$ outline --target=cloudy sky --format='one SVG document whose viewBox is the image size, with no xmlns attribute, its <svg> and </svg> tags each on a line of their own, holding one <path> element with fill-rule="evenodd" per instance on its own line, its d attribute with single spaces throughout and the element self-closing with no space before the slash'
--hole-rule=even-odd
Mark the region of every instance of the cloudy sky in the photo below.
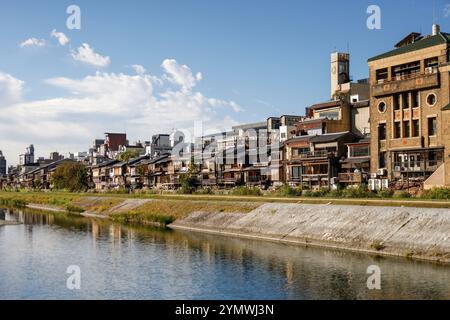
<svg viewBox="0 0 450 320">
<path fill-rule="evenodd" d="M 41 1 L 1 0 L 0 5 L 0 145 L 10 165 L 18 162 L 18 156 L 28 144 L 34 143 L 38 155 L 47 156 L 50 151 L 69 152 L 86 151 L 94 138 L 101 138 L 106 131 L 128 132 L 130 141 L 149 140 L 152 134 L 193 127 L 195 121 L 202 121 L 205 128 L 223 130 L 239 123 L 259 121 L 283 114 L 303 114 L 306 106 L 329 98 L 329 56 L 332 51 L 350 49 L 352 57 L 352 74 L 354 79 L 367 77 L 367 58 L 390 49 L 398 40 L 411 31 L 430 33 L 434 15 L 444 31 L 449 31 L 450 8 L 445 1 L 430 1 L 409 0 L 389 1 L 315 1 L 228 0 L 128 1 L 75 1 L 45 0 Z M 378 3 L 382 10 L 382 30 L 367 30 L 367 6 Z M 81 10 L 81 30 L 67 29 L 67 6 L 77 4 Z"/>
</svg>

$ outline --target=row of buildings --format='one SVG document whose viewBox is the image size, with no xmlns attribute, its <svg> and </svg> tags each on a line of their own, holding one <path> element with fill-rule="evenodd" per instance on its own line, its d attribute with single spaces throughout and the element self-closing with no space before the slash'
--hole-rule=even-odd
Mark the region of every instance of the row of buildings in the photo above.
<svg viewBox="0 0 450 320">
<path fill-rule="evenodd" d="M 151 141 L 137 142 L 130 146 L 125 133 L 106 133 L 105 138 L 95 140 L 89 152 L 74 154 L 65 159 L 55 152 L 49 159 L 34 160 L 34 149 L 31 145 L 25 154 L 20 156 L 20 164 L 6 173 L 4 159 L 0 153 L 0 185 L 51 187 L 49 176 L 58 165 L 67 161 L 78 161 L 86 164 L 91 172 L 92 184 L 97 190 L 124 188 L 179 188 L 182 174 L 189 174 L 196 177 L 199 185 L 225 188 L 242 185 L 266 187 L 287 184 L 312 188 L 342 186 L 356 186 L 366 182 L 373 190 L 387 188 L 430 188 L 440 186 L 450 186 L 450 34 L 441 32 L 438 25 L 434 25 L 430 35 L 423 36 L 418 33 L 411 33 L 395 45 L 394 49 L 369 59 L 369 78 L 357 81 L 350 80 L 350 54 L 334 52 L 331 56 L 331 99 L 308 107 L 304 115 L 286 115 L 269 118 L 264 122 L 235 126 L 229 131 L 187 139 L 181 132 L 153 136 Z M 130 160 L 120 156 L 128 151 L 134 155 Z"/>
</svg>

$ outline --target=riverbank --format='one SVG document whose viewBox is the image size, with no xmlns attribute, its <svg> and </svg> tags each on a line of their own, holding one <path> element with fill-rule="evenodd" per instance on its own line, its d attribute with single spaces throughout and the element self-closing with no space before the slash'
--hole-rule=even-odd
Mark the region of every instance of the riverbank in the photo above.
<svg viewBox="0 0 450 320">
<path fill-rule="evenodd" d="M 10 221 L 0 220 L 0 227 L 2 226 L 15 225 L 19 225 L 22 223 L 14 221 Z"/>
<path fill-rule="evenodd" d="M 360 252 L 377 255 L 396 256 L 450 264 L 450 212 L 445 209 L 399 208 L 386 207 L 291 204 L 273 204 L 267 203 L 245 215 L 200 212 L 194 213 L 169 225 L 170 228 L 187 230 L 266 240 L 284 243 L 323 247 Z"/>
<path fill-rule="evenodd" d="M 351 201 L 344 205 L 329 199 L 308 199 L 316 203 L 309 203 L 304 199 L 274 199 L 264 202 L 261 198 L 245 197 L 221 197 L 183 196 L 177 195 L 146 198 L 126 197 L 122 195 L 100 195 L 37 193 L 0 193 L 0 203 L 12 203 L 21 204 L 34 209 L 69 212 L 95 218 L 104 218 L 120 223 L 157 226 L 234 236 L 310 246 L 316 246 L 361 252 L 371 254 L 397 256 L 450 264 L 450 210 L 441 208 L 418 208 L 402 206 L 392 206 L 392 202 L 384 206 L 370 205 L 370 199 L 354 206 Z M 439 205 L 447 205 L 446 201 L 441 201 Z M 409 204 L 417 202 L 412 200 Z"/>
</svg>

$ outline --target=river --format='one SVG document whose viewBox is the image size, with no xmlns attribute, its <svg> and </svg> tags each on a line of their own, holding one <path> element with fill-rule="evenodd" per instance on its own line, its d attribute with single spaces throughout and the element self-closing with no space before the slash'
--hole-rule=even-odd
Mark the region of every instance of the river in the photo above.
<svg viewBox="0 0 450 320">
<path fill-rule="evenodd" d="M 0 209 L 0 220 L 19 221 L 22 225 L 0 226 L 0 299 L 222 299 L 226 300 L 247 299 L 444 299 L 450 299 L 450 267 L 400 258 L 387 258 L 330 250 L 186 232 L 123 226 L 104 221 L 60 214 L 23 210 Z M 372 265 L 380 266 L 381 274 L 381 290 L 368 290 L 367 285 L 367 268 Z M 68 290 L 66 282 L 71 275 L 66 272 L 69 266 L 78 266 L 80 271 L 80 290 Z"/>
</svg>

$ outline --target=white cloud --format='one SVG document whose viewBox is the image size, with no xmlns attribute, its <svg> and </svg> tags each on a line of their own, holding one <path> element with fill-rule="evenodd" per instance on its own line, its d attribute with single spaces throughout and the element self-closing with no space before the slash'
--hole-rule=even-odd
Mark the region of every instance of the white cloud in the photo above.
<svg viewBox="0 0 450 320">
<path fill-rule="evenodd" d="M 181 85 L 184 91 L 190 91 L 198 82 L 202 80 L 202 74 L 199 72 L 194 76 L 191 69 L 187 66 L 178 64 L 176 60 L 172 59 L 167 59 L 163 61 L 161 66 L 166 73 L 166 78 L 170 81 L 175 84 Z"/>
<path fill-rule="evenodd" d="M 19 47 L 20 46 L 21 48 L 30 47 L 42 47 L 46 45 L 46 41 L 44 39 L 30 38 L 20 43 Z"/>
<path fill-rule="evenodd" d="M 103 56 L 95 52 L 93 48 L 91 48 L 89 44 L 83 42 L 82 46 L 75 50 L 73 50 L 71 54 L 74 60 L 97 67 L 103 68 L 108 66 L 111 62 L 111 58 L 107 56 Z"/>
<path fill-rule="evenodd" d="M 145 74 L 146 70 L 142 65 L 138 65 L 136 64 L 131 66 L 136 73 L 140 75 L 141 75 Z"/>
<path fill-rule="evenodd" d="M 107 131 L 127 131 L 130 141 L 134 139 L 149 140 L 153 133 L 170 133 L 172 128 L 183 129 L 194 127 L 194 121 L 203 121 L 205 129 L 215 129 L 221 131 L 237 123 L 232 116 L 242 108 L 235 102 L 206 96 L 202 93 L 191 89 L 199 81 L 200 77 L 194 77 L 194 82 L 187 82 L 181 78 L 174 86 L 173 79 L 169 80 L 166 68 L 162 67 L 164 75 L 159 77 L 149 74 L 123 74 L 100 72 L 78 79 L 63 77 L 52 78 L 45 81 L 48 85 L 67 91 L 67 94 L 50 99 L 26 101 L 22 98 L 24 83 L 10 75 L 0 73 L 0 101 L 9 101 L 2 108 L 0 115 L 0 149 L 6 149 L 12 161 L 17 162 L 17 156 L 27 144 L 34 143 L 38 149 L 38 153 L 44 155 L 53 150 L 63 152 L 87 150 L 92 139 L 100 137 Z M 173 59 L 170 66 L 176 66 L 174 70 L 179 70 L 179 64 Z M 190 70 L 187 66 L 181 70 Z M 189 80 L 189 73 L 185 74 Z"/>
<path fill-rule="evenodd" d="M 0 72 L 0 108 L 4 107 L 20 102 L 22 99 L 22 94 L 24 82 L 20 80 L 15 78 L 9 74 Z"/>
<path fill-rule="evenodd" d="M 50 36 L 53 38 L 56 38 L 61 46 L 63 46 L 67 45 L 70 41 L 70 40 L 65 34 L 61 32 L 57 32 L 56 29 L 53 29 Z"/>
</svg>

